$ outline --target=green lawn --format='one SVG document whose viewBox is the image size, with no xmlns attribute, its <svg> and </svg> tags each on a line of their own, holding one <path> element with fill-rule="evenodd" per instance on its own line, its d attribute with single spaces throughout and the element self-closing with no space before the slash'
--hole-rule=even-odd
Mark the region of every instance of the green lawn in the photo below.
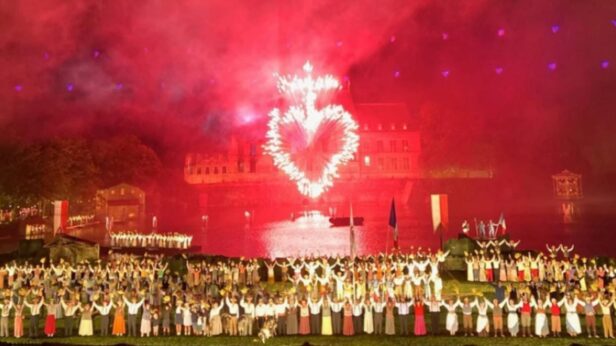
<svg viewBox="0 0 616 346">
<path fill-rule="evenodd" d="M 430 345 L 447 346 L 470 345 L 485 346 L 508 345 L 513 346 L 546 345 L 553 346 L 588 345 L 616 345 L 616 340 L 577 338 L 542 339 L 534 338 L 450 337 L 445 336 L 439 337 L 362 336 L 346 337 L 321 337 L 317 336 L 311 337 L 275 337 L 267 341 L 266 345 L 353 345 L 366 346 L 373 345 L 377 346 L 384 345 Z M 0 341 L 12 344 L 40 344 L 52 342 L 56 344 L 75 345 L 114 345 L 118 344 L 131 345 L 181 345 L 185 346 L 194 345 L 257 345 L 262 344 L 256 338 L 242 337 L 230 337 L 158 337 L 143 338 L 113 337 L 86 337 L 58 338 L 18 339 L 12 338 L 0 339 Z"/>
</svg>

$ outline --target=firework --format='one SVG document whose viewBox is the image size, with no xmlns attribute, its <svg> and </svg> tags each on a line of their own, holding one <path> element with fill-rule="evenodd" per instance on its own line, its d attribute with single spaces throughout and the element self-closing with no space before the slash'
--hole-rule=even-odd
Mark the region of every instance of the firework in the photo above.
<svg viewBox="0 0 616 346">
<path fill-rule="evenodd" d="M 273 158 L 274 164 L 294 181 L 302 194 L 314 198 L 318 197 L 333 185 L 334 180 L 338 175 L 338 168 L 353 158 L 358 148 L 359 138 L 356 132 L 358 127 L 351 115 L 341 105 L 327 105 L 317 110 L 316 101 L 319 93 L 340 89 L 340 83 L 332 76 L 328 75 L 312 78 L 312 66 L 307 62 L 304 66 L 305 77 L 301 78 L 297 76 L 277 76 L 279 92 L 294 102 L 283 114 L 277 107 L 269 113 L 270 119 L 268 124 L 267 141 L 263 149 Z M 331 138 L 326 139 L 336 147 L 333 151 L 322 151 L 319 155 L 315 155 L 314 147 L 316 143 L 325 139 L 329 133 Z M 320 159 L 320 169 L 309 169 L 307 162 L 312 162 Z M 294 135 L 301 137 L 302 148 L 293 147 Z"/>
</svg>

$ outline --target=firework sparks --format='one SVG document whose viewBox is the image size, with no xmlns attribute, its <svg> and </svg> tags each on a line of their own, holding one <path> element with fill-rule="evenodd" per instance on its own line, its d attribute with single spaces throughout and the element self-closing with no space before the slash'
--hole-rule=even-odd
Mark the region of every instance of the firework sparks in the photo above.
<svg viewBox="0 0 616 346">
<path fill-rule="evenodd" d="M 269 113 L 270 119 L 268 124 L 267 141 L 264 147 L 265 151 L 273 158 L 274 164 L 294 181 L 302 194 L 312 198 L 316 198 L 333 186 L 334 179 L 338 176 L 338 168 L 352 159 L 358 147 L 359 138 L 356 132 L 358 127 L 352 116 L 339 105 L 328 105 L 318 110 L 315 104 L 319 93 L 339 89 L 341 84 L 334 77 L 329 75 L 313 78 L 312 73 L 313 68 L 308 61 L 303 68 L 306 76 L 302 78 L 295 76 L 278 76 L 278 88 L 280 93 L 292 99 L 300 101 L 283 113 L 277 107 Z M 300 167 L 297 160 L 292 157 L 293 148 L 286 145 L 289 141 L 285 136 L 284 127 L 293 126 L 300 128 L 305 135 L 304 141 L 309 145 L 314 143 L 326 125 L 333 125 L 341 130 L 340 149 L 326 156 L 322 170 L 315 176 L 309 176 L 306 167 Z"/>
</svg>

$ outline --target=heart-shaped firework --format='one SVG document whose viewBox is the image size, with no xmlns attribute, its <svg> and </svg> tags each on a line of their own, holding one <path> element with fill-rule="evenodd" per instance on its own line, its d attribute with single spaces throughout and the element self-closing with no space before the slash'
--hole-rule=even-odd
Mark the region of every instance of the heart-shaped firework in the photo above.
<svg viewBox="0 0 616 346">
<path fill-rule="evenodd" d="M 312 66 L 307 62 L 303 67 L 306 74 L 304 78 L 285 76 L 278 77 L 278 89 L 292 100 L 301 100 L 298 105 L 292 105 L 283 115 L 277 107 L 270 112 L 270 120 L 268 124 L 267 141 L 264 147 L 265 151 L 273 158 L 274 164 L 286 174 L 297 184 L 300 193 L 315 199 L 333 185 L 333 181 L 338 175 L 338 168 L 352 159 L 357 150 L 359 137 L 356 132 L 358 127 L 351 115 L 338 105 L 329 105 L 317 110 L 316 105 L 317 93 L 340 88 L 337 80 L 331 76 L 312 78 Z"/>
</svg>

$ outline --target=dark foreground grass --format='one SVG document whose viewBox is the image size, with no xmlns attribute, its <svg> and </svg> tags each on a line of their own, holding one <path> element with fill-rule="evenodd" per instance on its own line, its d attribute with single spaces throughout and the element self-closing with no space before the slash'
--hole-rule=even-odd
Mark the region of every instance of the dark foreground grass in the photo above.
<svg viewBox="0 0 616 346">
<path fill-rule="evenodd" d="M 302 337 L 298 336 L 290 337 L 275 337 L 267 341 L 266 345 L 278 346 L 323 345 L 373 346 L 392 345 L 447 346 L 501 346 L 537 346 L 541 345 L 554 346 L 563 346 L 580 345 L 591 346 L 616 345 L 616 340 L 608 339 L 568 338 L 550 338 L 540 339 L 536 337 L 532 338 L 454 337 L 441 336 L 433 337 L 370 336 L 369 336 L 364 335 L 351 337 L 333 336 L 335 337 L 314 336 Z M 8 344 L 39 345 L 45 344 L 76 345 L 103 345 L 170 346 L 179 345 L 183 346 L 200 345 L 261 345 L 260 341 L 252 337 L 178 337 L 163 337 L 138 338 L 130 337 L 95 337 L 43 338 L 31 339 L 1 338 L 0 342 Z"/>
</svg>

